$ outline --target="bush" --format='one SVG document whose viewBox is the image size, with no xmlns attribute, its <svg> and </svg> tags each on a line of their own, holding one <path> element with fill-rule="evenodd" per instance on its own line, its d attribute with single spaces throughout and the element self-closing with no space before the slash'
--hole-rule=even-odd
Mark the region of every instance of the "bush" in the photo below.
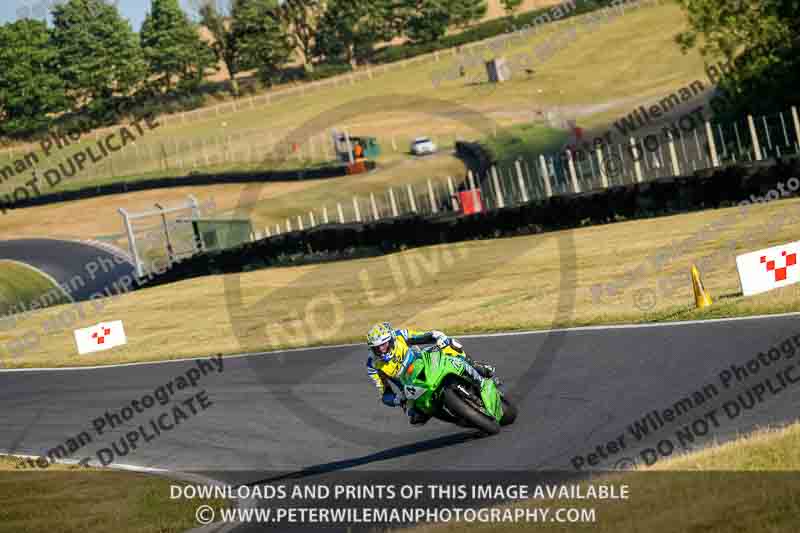
<svg viewBox="0 0 800 533">
<path fill-rule="evenodd" d="M 338 64 L 324 63 L 322 64 L 316 65 L 313 72 L 308 73 L 308 79 L 313 80 L 319 80 L 324 79 L 352 71 L 351 65 L 347 63 L 343 64 Z"/>
</svg>

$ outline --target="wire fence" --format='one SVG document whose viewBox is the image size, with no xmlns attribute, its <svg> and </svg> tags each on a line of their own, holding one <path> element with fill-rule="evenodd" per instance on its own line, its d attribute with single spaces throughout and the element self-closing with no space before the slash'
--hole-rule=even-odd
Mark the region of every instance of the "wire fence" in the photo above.
<svg viewBox="0 0 800 533">
<path fill-rule="evenodd" d="M 458 192 L 475 190 L 479 194 L 481 209 L 489 210 L 518 205 L 559 195 L 582 193 L 669 177 L 690 175 L 697 171 L 743 162 L 757 161 L 800 154 L 800 119 L 795 107 L 785 111 L 757 117 L 747 116 L 729 123 L 711 122 L 700 123 L 691 128 L 667 127 L 657 134 L 629 138 L 627 143 L 607 144 L 546 154 L 533 154 L 509 163 L 493 165 L 483 176 L 470 176 L 457 180 L 453 177 L 428 179 L 425 183 L 406 184 L 366 196 L 354 196 L 351 204 L 341 202 L 298 213 L 284 225 L 256 231 L 253 237 L 259 239 L 287 231 L 310 228 L 323 223 L 351 223 L 366 222 L 413 214 L 428 215 L 463 213 Z"/>
</svg>

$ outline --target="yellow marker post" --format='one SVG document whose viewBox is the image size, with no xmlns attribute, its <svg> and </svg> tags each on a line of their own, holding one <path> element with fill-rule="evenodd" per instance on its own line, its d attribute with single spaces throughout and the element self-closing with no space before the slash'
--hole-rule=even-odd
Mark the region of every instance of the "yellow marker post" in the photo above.
<svg viewBox="0 0 800 533">
<path fill-rule="evenodd" d="M 692 265 L 691 272 L 692 283 L 696 304 L 696 308 L 701 309 L 709 306 L 713 304 L 711 297 L 705 289 L 703 285 L 699 271 L 695 265 Z"/>
</svg>

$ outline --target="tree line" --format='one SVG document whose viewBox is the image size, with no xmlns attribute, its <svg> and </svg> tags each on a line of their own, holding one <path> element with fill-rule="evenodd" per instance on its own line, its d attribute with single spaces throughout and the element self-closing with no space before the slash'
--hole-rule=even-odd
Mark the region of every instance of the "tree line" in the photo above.
<svg viewBox="0 0 800 533">
<path fill-rule="evenodd" d="M 399 59 L 404 55 L 385 52 L 423 53 L 447 45 L 452 46 L 489 37 L 513 29 L 513 22 L 537 16 L 537 11 L 514 17 L 523 0 L 501 0 L 512 26 L 501 20 L 474 24 L 487 14 L 486 0 L 230 0 L 222 13 L 214 0 L 198 0 L 196 17 L 182 10 L 178 0 L 151 0 L 150 9 L 138 34 L 109 0 L 67 0 L 51 5 L 51 23 L 25 18 L 0 26 L 0 138 L 25 138 L 57 125 L 68 131 L 118 122 L 124 116 L 163 111 L 163 103 L 178 101 L 184 108 L 201 106 L 206 77 L 224 64 L 230 78 L 230 92 L 237 97 L 241 91 L 235 76 L 244 71 L 256 71 L 261 82 L 268 86 L 282 79 L 290 64 L 301 64 L 300 75 L 308 78 L 373 62 Z M 765 113 L 797 103 L 800 68 L 800 2 L 779 0 L 677 0 L 687 15 L 689 29 L 675 39 L 686 50 L 697 46 L 710 62 L 719 57 L 736 66 L 718 83 L 731 104 L 731 116 L 742 112 Z M 614 4 L 609 0 L 583 0 L 576 14 Z M 409 42 L 402 47 L 381 47 L 396 37 Z M 201 38 L 200 25 L 205 27 L 212 39 Z M 446 35 L 448 30 L 470 28 L 456 35 Z"/>
<path fill-rule="evenodd" d="M 154 0 L 138 34 L 113 4 L 105 0 L 69 0 L 51 6 L 51 24 L 28 17 L 0 26 L 0 137 L 25 137 L 51 125 L 54 117 L 79 116 L 84 128 L 112 122 L 131 109 L 158 98 L 196 95 L 207 76 L 223 63 L 230 78 L 230 91 L 235 97 L 241 93 L 236 74 L 254 69 L 260 81 L 269 86 L 280 78 L 283 68 L 298 61 L 308 78 L 318 65 L 338 65 L 350 68 L 372 61 L 378 44 L 400 37 L 416 44 L 438 40 L 451 28 L 465 27 L 481 19 L 487 11 L 486 0 L 230 0 L 224 13 L 213 0 L 201 0 L 194 18 L 182 9 L 178 0 Z M 504 0 L 509 13 L 517 10 L 521 0 Z M 201 38 L 200 26 L 205 27 L 212 39 Z"/>
<path fill-rule="evenodd" d="M 687 15 L 689 29 L 676 36 L 676 41 L 685 52 L 696 47 L 709 63 L 719 60 L 728 65 L 717 85 L 728 104 L 725 116 L 732 117 L 746 113 L 763 114 L 800 104 L 800 54 L 800 0 L 676 0 Z"/>
</svg>

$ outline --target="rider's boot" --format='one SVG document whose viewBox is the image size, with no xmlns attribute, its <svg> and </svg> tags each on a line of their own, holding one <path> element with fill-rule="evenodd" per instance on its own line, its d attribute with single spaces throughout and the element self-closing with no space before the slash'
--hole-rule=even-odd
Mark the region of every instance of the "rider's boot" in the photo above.
<svg viewBox="0 0 800 533">
<path fill-rule="evenodd" d="M 411 425 L 423 425 L 430 420 L 431 416 L 421 413 L 412 408 L 408 410 L 409 421 Z"/>
</svg>

